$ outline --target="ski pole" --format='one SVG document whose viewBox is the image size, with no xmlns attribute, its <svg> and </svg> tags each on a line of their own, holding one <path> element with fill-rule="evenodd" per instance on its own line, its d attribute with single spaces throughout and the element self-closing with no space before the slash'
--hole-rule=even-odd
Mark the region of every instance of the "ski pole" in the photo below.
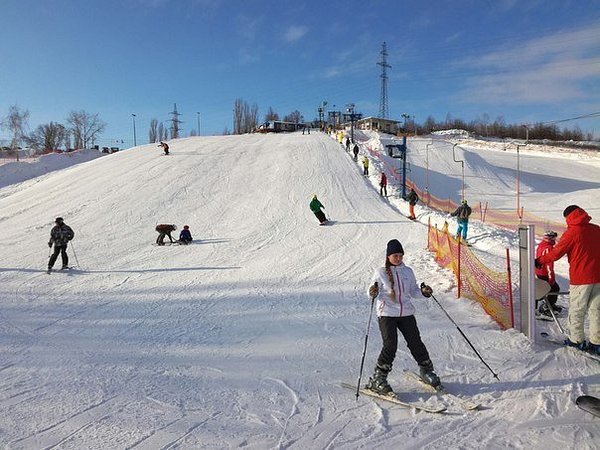
<svg viewBox="0 0 600 450">
<path fill-rule="evenodd" d="M 75 250 L 73 243 L 71 243 L 72 248 L 74 256 L 76 261 L 77 267 L 81 267 L 80 266 Z"/>
<path fill-rule="evenodd" d="M 450 321 L 454 324 L 460 333 L 475 353 L 492 374 L 495 378 L 499 380 L 498 376 L 490 367 L 481 356 L 467 337 L 464 333 L 456 323 L 439 302 L 432 293 L 431 297 L 438 305 L 446 315 Z M 421 287 L 422 287 L 426 284 L 422 282 Z"/>
<path fill-rule="evenodd" d="M 567 336 L 564 330 L 560 324 L 557 318 L 551 305 L 547 295 L 544 298 L 546 305 L 553 319 L 561 333 L 565 336 Z"/>
<path fill-rule="evenodd" d="M 376 294 L 375 296 L 371 297 L 371 302 L 369 318 L 367 326 L 363 351 L 361 361 L 360 370 L 357 383 L 356 397 L 357 401 L 359 397 L 360 386 L 364 364 L 366 354 L 368 339 L 369 334 L 374 303 L 377 296 Z M 374 282 L 374 286 L 378 286 L 378 282 Z"/>
</svg>

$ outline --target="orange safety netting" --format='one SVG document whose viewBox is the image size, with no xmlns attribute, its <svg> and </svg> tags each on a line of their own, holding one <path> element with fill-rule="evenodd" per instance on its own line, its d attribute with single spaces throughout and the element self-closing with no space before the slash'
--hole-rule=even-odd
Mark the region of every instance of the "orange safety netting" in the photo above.
<svg viewBox="0 0 600 450">
<path fill-rule="evenodd" d="M 472 250 L 454 238 L 448 231 L 448 224 L 446 223 L 441 231 L 429 223 L 428 230 L 428 250 L 434 252 L 436 261 L 443 267 L 452 269 L 457 278 L 458 290 L 458 297 L 465 297 L 476 301 L 481 304 L 485 311 L 504 329 L 513 328 L 514 322 L 512 300 L 512 290 L 510 278 L 510 265 L 506 272 L 496 272 L 487 267 L 480 261 Z"/>
<path fill-rule="evenodd" d="M 487 202 L 485 204 L 471 200 L 469 203 L 472 209 L 471 220 L 477 220 L 495 225 L 511 231 L 517 231 L 519 225 L 523 223 L 535 225 L 536 236 L 541 237 L 547 229 L 555 231 L 560 235 L 566 231 L 566 225 L 562 223 L 547 220 L 528 212 L 521 208 L 521 211 L 514 211 L 496 210 L 490 207 Z M 418 195 L 421 202 L 431 208 L 446 213 L 450 213 L 456 210 L 459 205 L 450 198 L 443 199 L 439 198 L 427 191 L 421 189 L 411 180 L 407 176 L 406 183 L 407 189 L 413 188 Z M 402 176 L 396 172 L 396 168 L 391 165 L 383 158 L 381 158 L 382 153 L 374 149 L 368 148 L 369 152 L 373 155 L 378 157 L 387 170 L 388 178 L 394 178 L 398 183 L 402 183 Z"/>
</svg>

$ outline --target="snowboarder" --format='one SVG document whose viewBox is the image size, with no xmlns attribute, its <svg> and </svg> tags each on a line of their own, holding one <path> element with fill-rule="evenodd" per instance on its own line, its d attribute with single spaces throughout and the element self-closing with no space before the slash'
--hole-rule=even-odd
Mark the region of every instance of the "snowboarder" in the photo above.
<svg viewBox="0 0 600 450">
<path fill-rule="evenodd" d="M 164 240 L 165 236 L 169 237 L 171 243 L 175 242 L 172 237 L 171 232 L 176 230 L 176 225 L 172 224 L 158 224 L 155 229 L 159 234 L 156 241 L 157 245 L 161 246 L 165 245 Z"/>
<path fill-rule="evenodd" d="M 68 256 L 66 252 L 68 242 L 72 240 L 74 236 L 72 228 L 65 224 L 62 217 L 57 217 L 55 220 L 55 226 L 51 229 L 50 238 L 48 245 L 51 249 L 54 244 L 54 251 L 49 260 L 48 267 L 48 273 L 51 271 L 60 252 L 62 261 L 62 269 L 68 269 Z"/>
<path fill-rule="evenodd" d="M 458 225 L 456 236 L 458 240 L 462 231 L 462 239 L 466 244 L 468 227 L 469 216 L 472 214 L 472 210 L 465 199 L 462 203 L 451 215 L 457 217 Z"/>
<path fill-rule="evenodd" d="M 184 225 L 182 230 L 181 230 L 178 242 L 181 244 L 186 245 L 192 242 L 193 240 L 190 230 L 188 225 Z"/>
<path fill-rule="evenodd" d="M 318 199 L 316 194 L 315 194 L 309 206 L 311 210 L 315 215 L 321 224 L 327 223 L 327 219 L 325 215 L 321 210 L 322 207 L 324 210 L 324 207 Z"/>
<path fill-rule="evenodd" d="M 566 254 L 568 258 L 569 266 L 570 295 L 568 319 L 569 331 L 565 344 L 600 355 L 600 226 L 591 223 L 591 218 L 585 210 L 576 205 L 570 205 L 562 212 L 567 224 L 567 228 L 554 248 L 547 253 L 535 259 L 536 268 L 541 268 L 545 264 L 557 260 Z M 589 343 L 585 341 L 584 324 L 586 313 L 589 314 Z"/>
<path fill-rule="evenodd" d="M 407 200 L 409 203 L 409 210 L 410 214 L 409 218 L 414 221 L 416 218 L 414 210 L 414 207 L 417 203 L 419 199 L 418 195 L 414 189 L 415 188 L 411 188 L 409 193 L 407 196 Z"/>
<path fill-rule="evenodd" d="M 387 178 L 384 172 L 381 172 L 381 177 L 379 185 L 380 185 L 380 195 L 387 197 L 388 196 L 387 191 Z"/>
<path fill-rule="evenodd" d="M 365 155 L 363 159 L 363 175 L 368 176 L 369 174 L 369 160 L 367 156 Z"/>
<path fill-rule="evenodd" d="M 169 155 L 169 146 L 166 142 L 160 141 L 159 147 L 162 147 L 165 155 Z"/>
<path fill-rule="evenodd" d="M 354 148 L 353 146 L 354 161 L 357 161 L 358 154 L 359 152 L 359 148 L 358 144 L 355 143 Z"/>
<path fill-rule="evenodd" d="M 419 366 L 421 378 L 433 387 L 439 386 L 441 382 L 434 370 L 428 351 L 421 339 L 414 313 L 415 309 L 411 302 L 412 297 L 418 293 L 426 297 L 432 297 L 432 288 L 424 284 L 419 288 L 412 270 L 402 262 L 404 253 L 401 243 L 394 238 L 387 243 L 385 266 L 375 270 L 368 291 L 370 298 L 378 297 L 376 307 L 379 326 L 383 342 L 383 347 L 378 357 L 374 372 L 368 383 L 367 388 L 384 395 L 394 392 L 387 381 L 396 354 L 398 342 L 398 329 L 402 333 L 411 354 Z"/>
<path fill-rule="evenodd" d="M 560 291 L 560 287 L 556 281 L 554 269 L 554 262 L 552 261 L 545 264 L 543 264 L 541 268 L 535 268 L 535 274 L 537 278 L 544 280 L 550 284 L 550 294 L 547 295 L 547 300 L 554 312 L 559 312 L 563 309 L 560 306 L 556 305 L 558 297 L 555 293 Z M 554 248 L 556 241 L 557 233 L 553 231 L 546 231 L 542 240 L 536 250 L 536 259 L 550 252 Z M 552 318 L 551 312 L 549 310 L 546 302 L 542 302 L 539 307 L 539 313 L 545 316 Z"/>
</svg>

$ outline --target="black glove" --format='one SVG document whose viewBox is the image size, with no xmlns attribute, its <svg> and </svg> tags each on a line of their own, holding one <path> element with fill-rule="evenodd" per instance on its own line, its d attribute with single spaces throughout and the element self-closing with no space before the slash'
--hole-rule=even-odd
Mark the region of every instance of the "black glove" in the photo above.
<svg viewBox="0 0 600 450">
<path fill-rule="evenodd" d="M 540 263 L 538 258 L 537 257 L 534 261 L 535 268 L 540 269 L 544 266 Z"/>
<path fill-rule="evenodd" d="M 420 286 L 422 295 L 427 298 L 429 298 L 432 296 L 433 292 L 432 288 L 423 282 Z"/>
<path fill-rule="evenodd" d="M 369 295 L 371 298 L 375 298 L 378 296 L 379 292 L 378 284 L 376 281 L 369 289 Z"/>
<path fill-rule="evenodd" d="M 48 245 L 51 249 L 52 245 L 52 242 L 48 242 Z"/>
</svg>

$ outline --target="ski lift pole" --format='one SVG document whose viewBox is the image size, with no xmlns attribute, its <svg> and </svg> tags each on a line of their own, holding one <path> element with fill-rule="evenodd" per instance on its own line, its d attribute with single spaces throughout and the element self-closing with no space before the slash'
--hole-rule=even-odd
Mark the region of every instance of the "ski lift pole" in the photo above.
<svg viewBox="0 0 600 450">
<path fill-rule="evenodd" d="M 366 331 L 363 351 L 362 354 L 360 369 L 358 378 L 357 382 L 356 395 L 356 401 L 359 398 L 360 386 L 364 365 L 370 328 L 373 310 L 374 303 L 375 301 L 376 295 L 371 297 L 371 302 L 369 318 Z M 377 282 L 375 282 L 374 286 L 377 286 Z"/>
<path fill-rule="evenodd" d="M 460 333 L 472 349 L 482 362 L 492 374 L 495 378 L 499 380 L 498 376 L 484 360 L 464 333 L 452 318 L 438 301 L 432 293 L 431 297 L 435 301 L 445 314 L 448 318 L 456 327 Z M 423 282 L 421 286 L 425 285 Z"/>
</svg>

